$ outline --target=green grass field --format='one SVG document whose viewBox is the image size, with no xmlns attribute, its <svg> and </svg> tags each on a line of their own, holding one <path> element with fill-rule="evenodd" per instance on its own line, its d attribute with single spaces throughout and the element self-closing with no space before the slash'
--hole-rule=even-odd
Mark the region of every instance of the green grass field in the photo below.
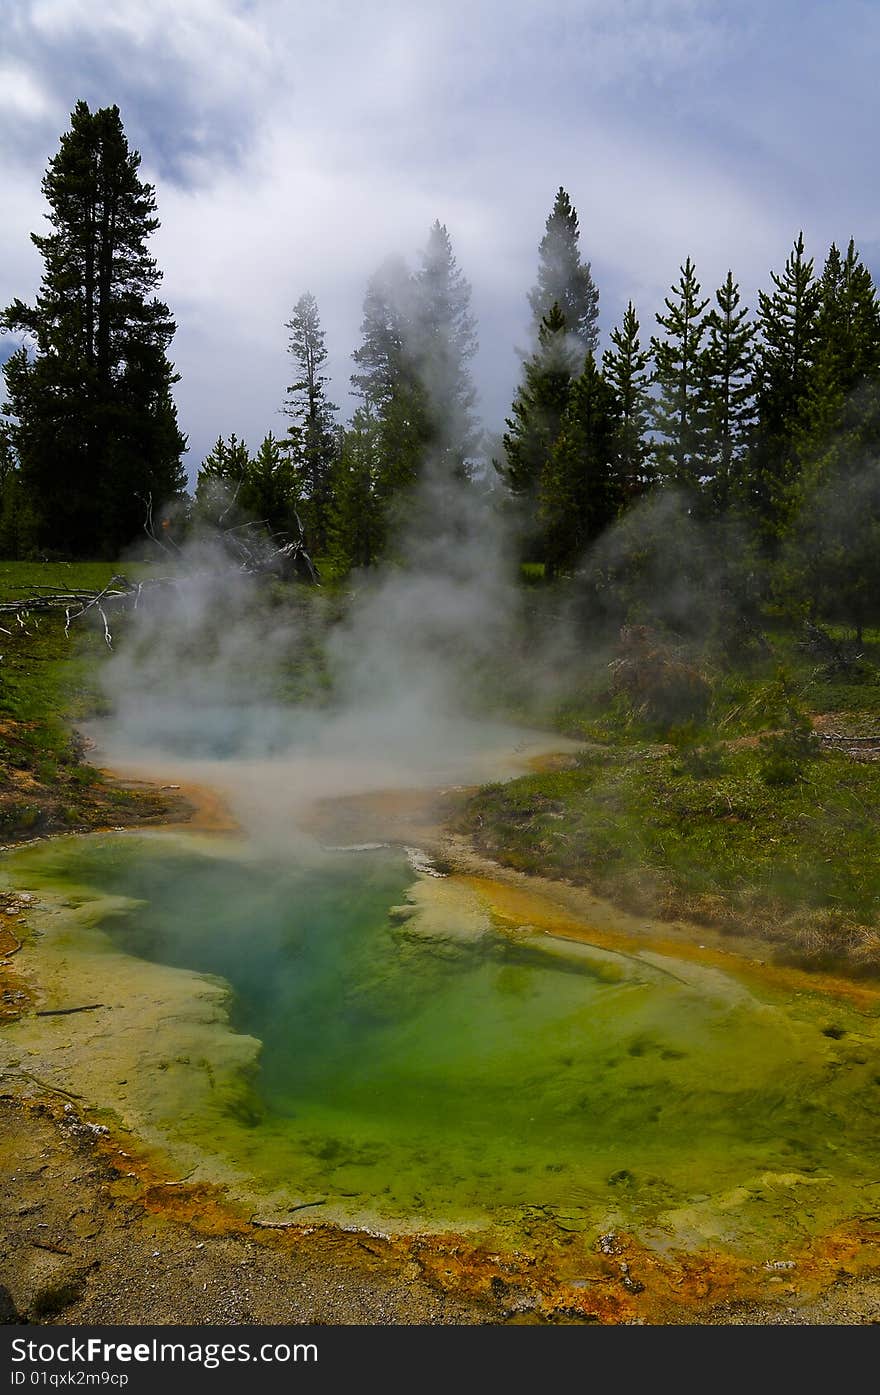
<svg viewBox="0 0 880 1395">
<path fill-rule="evenodd" d="M 75 624 L 65 636 L 63 612 L 41 613 L 24 611 L 0 617 L 0 838 L 13 839 L 58 829 L 103 826 L 137 817 L 157 817 L 166 805 L 155 796 L 114 787 L 83 759 L 80 745 L 71 725 L 95 713 L 100 703 L 99 668 L 107 652 L 99 627 Z M 108 563 L 17 563 L 0 562 L 0 601 L 27 600 L 41 587 L 94 590 L 103 588 L 121 568 Z M 126 568 L 127 576 L 143 576 L 145 567 Z"/>
<path fill-rule="evenodd" d="M 631 749 L 585 754 L 573 769 L 527 776 L 508 784 L 487 787 L 471 800 L 460 823 L 486 853 L 520 870 L 590 884 L 620 904 L 652 914 L 681 915 L 765 933 L 784 930 L 784 937 L 815 957 L 874 960 L 880 945 L 880 828 L 875 816 L 880 798 L 880 763 L 858 764 L 843 754 L 824 753 L 809 761 L 798 778 L 781 784 L 767 778 L 772 752 L 760 746 L 714 753 L 701 771 L 698 755 Z"/>
<path fill-rule="evenodd" d="M 860 661 L 848 672 L 836 674 L 782 630 L 770 633 L 768 652 L 740 671 L 706 662 L 712 697 L 705 716 L 676 728 L 649 724 L 625 699 L 611 694 L 607 662 L 585 667 L 581 687 L 545 708 L 544 719 L 559 730 L 591 744 L 572 769 L 535 774 L 476 793 L 460 817 L 460 825 L 487 854 L 518 869 L 592 885 L 616 902 L 646 913 L 687 917 L 774 937 L 784 949 L 812 962 L 839 962 L 872 970 L 880 968 L 880 762 L 857 745 L 845 752 L 821 744 L 819 731 L 862 737 L 880 736 L 880 632 L 866 634 Z"/>
</svg>

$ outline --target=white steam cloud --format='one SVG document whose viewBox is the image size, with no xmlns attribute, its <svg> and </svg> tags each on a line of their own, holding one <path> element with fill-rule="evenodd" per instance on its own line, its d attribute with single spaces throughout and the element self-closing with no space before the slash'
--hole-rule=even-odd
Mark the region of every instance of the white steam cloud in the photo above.
<svg viewBox="0 0 880 1395">
<path fill-rule="evenodd" d="M 541 740 L 506 723 L 478 717 L 492 663 L 517 643 L 519 601 L 498 513 L 477 487 L 441 479 L 429 468 L 411 501 L 412 528 L 400 544 L 401 561 L 374 574 L 355 576 L 347 604 L 311 587 L 281 588 L 240 572 L 219 541 L 196 541 L 186 549 L 165 585 L 146 587 L 106 668 L 105 688 L 111 712 L 94 730 L 103 756 L 114 768 L 152 777 L 222 786 L 247 830 L 275 839 L 314 798 L 380 789 L 449 786 L 515 773 L 527 749 L 538 749 Z"/>
</svg>

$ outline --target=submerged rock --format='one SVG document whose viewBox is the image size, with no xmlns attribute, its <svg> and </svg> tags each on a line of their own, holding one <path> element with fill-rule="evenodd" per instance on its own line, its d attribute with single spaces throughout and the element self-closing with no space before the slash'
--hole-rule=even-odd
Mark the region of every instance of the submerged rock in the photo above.
<svg viewBox="0 0 880 1395">
<path fill-rule="evenodd" d="M 421 877 L 407 892 L 408 901 L 402 905 L 392 907 L 388 913 L 392 920 L 404 923 L 407 937 L 437 941 L 460 942 L 472 942 L 492 932 L 492 922 L 489 914 L 474 892 L 459 881 L 433 873 L 429 881 L 428 876 Z"/>
<path fill-rule="evenodd" d="M 404 851 L 409 862 L 414 871 L 420 875 L 440 879 L 445 878 L 446 874 L 438 868 L 432 859 L 421 849 L 415 847 L 407 846 Z"/>
<path fill-rule="evenodd" d="M 412 904 L 402 904 L 389 907 L 388 911 L 388 915 L 390 919 L 396 922 L 403 922 L 408 920 L 417 914 L 418 908 Z"/>
</svg>

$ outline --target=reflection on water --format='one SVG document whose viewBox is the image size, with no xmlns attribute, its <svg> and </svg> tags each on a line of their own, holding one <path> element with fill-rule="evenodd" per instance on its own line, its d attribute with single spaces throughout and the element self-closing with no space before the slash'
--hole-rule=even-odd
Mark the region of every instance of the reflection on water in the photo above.
<svg viewBox="0 0 880 1395">
<path fill-rule="evenodd" d="M 761 1001 L 732 977 L 686 965 L 497 932 L 477 916 L 458 924 L 396 910 L 415 880 L 403 855 L 390 849 L 327 855 L 297 866 L 168 836 L 126 836 L 63 839 L 17 853 L 9 865 L 19 884 L 63 892 L 69 905 L 97 899 L 98 931 L 69 910 L 47 923 L 45 938 L 65 941 L 66 973 L 106 935 L 133 986 L 147 961 L 219 977 L 232 987 L 230 1018 L 234 1033 L 260 1039 L 259 1070 L 236 1091 L 216 1096 L 211 1113 L 159 1068 L 150 1067 L 149 1109 L 160 1132 L 202 1143 L 271 1192 L 321 1203 L 327 1213 L 394 1224 L 467 1223 L 544 1207 L 570 1217 L 572 1228 L 638 1224 L 658 1242 L 695 1238 L 746 1242 L 752 1233 L 795 1236 L 864 1210 L 863 1183 L 872 1179 L 880 1096 L 876 1019 L 805 992 Z M 179 1070 L 210 1070 L 211 1062 L 162 1047 Z M 214 1026 L 218 1062 L 230 1031 L 222 1013 Z M 178 1008 L 164 1012 L 162 1031 L 173 1042 Z M 125 1118 L 123 1086 L 113 1107 Z"/>
</svg>

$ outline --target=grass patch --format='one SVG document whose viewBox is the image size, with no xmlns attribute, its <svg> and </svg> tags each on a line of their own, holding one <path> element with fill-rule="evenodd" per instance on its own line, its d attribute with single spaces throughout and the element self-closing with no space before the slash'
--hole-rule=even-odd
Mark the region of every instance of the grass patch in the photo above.
<svg viewBox="0 0 880 1395">
<path fill-rule="evenodd" d="M 873 813 L 880 802 L 880 763 L 856 764 L 842 754 L 826 753 L 801 765 L 796 780 L 775 780 L 765 744 L 748 749 L 716 751 L 702 765 L 690 755 L 649 749 L 584 754 L 572 770 L 527 776 L 507 784 L 488 786 L 472 798 L 460 818 L 460 826 L 487 855 L 521 870 L 591 885 L 630 908 L 664 916 L 683 916 L 776 934 L 817 959 L 853 958 L 878 963 L 880 908 L 880 828 Z"/>
<path fill-rule="evenodd" d="M 123 574 L 133 580 L 141 580 L 153 570 L 152 564 L 146 563 L 129 564 L 102 562 L 17 562 L 0 561 L 0 601 L 20 600 L 36 593 L 39 587 L 54 587 L 72 589 L 99 590 L 108 585 L 114 575 Z"/>
<path fill-rule="evenodd" d="M 70 726 L 98 712 L 101 702 L 99 671 L 107 652 L 100 630 L 82 624 L 65 637 L 63 613 L 30 613 L 0 616 L 0 730 L 0 839 L 11 840 L 62 829 L 86 828 L 165 816 L 170 806 L 167 798 L 155 792 L 115 788 L 84 760 L 82 746 Z M 103 588 L 121 568 L 108 563 L 17 563 L 0 563 L 0 600 L 21 600 L 36 594 L 40 585 L 92 590 Z M 128 576 L 150 574 L 148 564 L 125 569 Z"/>
</svg>

